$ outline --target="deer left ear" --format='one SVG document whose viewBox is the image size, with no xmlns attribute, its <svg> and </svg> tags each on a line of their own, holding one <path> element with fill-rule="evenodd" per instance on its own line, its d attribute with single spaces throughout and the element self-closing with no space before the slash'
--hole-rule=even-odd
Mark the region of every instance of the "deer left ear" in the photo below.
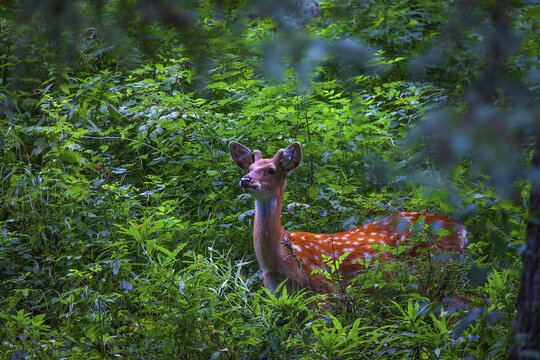
<svg viewBox="0 0 540 360">
<path fill-rule="evenodd" d="M 247 172 L 249 167 L 254 161 L 254 154 L 246 147 L 232 140 L 229 144 L 229 148 L 231 156 L 236 165 L 241 169 Z"/>
<path fill-rule="evenodd" d="M 301 162 L 302 157 L 302 153 L 301 146 L 298 142 L 294 142 L 294 143 L 287 147 L 283 153 L 282 162 L 281 160 L 281 165 L 285 171 L 290 172 L 298 168 Z"/>
</svg>

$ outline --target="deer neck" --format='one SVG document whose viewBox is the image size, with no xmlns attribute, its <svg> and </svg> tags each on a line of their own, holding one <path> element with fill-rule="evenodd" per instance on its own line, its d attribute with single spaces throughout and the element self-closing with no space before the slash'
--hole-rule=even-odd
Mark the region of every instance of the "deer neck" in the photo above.
<svg viewBox="0 0 540 360">
<path fill-rule="evenodd" d="M 253 240 L 255 252 L 260 265 L 263 271 L 277 271 L 280 266 L 280 262 L 283 257 L 284 246 L 282 245 L 282 241 L 287 232 L 281 227 L 281 211 L 283 195 L 285 186 L 283 186 L 275 197 L 259 198 L 255 198 L 255 214 Z"/>
</svg>

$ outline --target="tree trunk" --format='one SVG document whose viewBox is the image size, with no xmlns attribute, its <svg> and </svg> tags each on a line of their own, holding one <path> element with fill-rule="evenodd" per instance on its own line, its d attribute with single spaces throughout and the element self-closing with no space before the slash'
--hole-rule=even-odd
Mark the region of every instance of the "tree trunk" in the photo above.
<svg viewBox="0 0 540 360">
<path fill-rule="evenodd" d="M 531 195 L 530 211 L 528 223 L 526 242 L 526 249 L 523 255 L 523 265 L 521 285 L 517 303 L 518 314 L 515 320 L 512 337 L 509 343 L 508 354 L 508 359 L 540 359 L 540 181 L 537 179 L 533 179 Z M 540 165 L 540 146 L 537 140 L 537 144 L 533 159 L 533 168 L 539 169 Z"/>
</svg>

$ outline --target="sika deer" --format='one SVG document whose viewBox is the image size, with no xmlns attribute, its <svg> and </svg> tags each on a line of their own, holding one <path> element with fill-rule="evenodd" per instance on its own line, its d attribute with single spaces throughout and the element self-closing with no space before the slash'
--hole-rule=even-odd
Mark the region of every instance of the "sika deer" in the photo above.
<svg viewBox="0 0 540 360">
<path fill-rule="evenodd" d="M 327 269 L 327 265 L 323 262 L 323 255 L 337 260 L 343 253 L 350 253 L 339 267 L 340 275 L 347 281 L 358 275 L 366 267 L 358 262 L 381 253 L 380 247 L 406 245 L 415 222 L 422 217 L 425 223 L 433 228 L 445 228 L 449 234 L 441 236 L 433 235 L 428 243 L 414 245 L 412 251 L 422 246 L 432 246 L 441 251 L 448 252 L 463 252 L 466 240 L 466 230 L 462 225 L 444 215 L 437 215 L 430 213 L 406 212 L 396 212 L 382 219 L 351 230 L 330 234 L 315 234 L 304 232 L 290 232 L 281 227 L 281 209 L 287 176 L 300 165 L 302 156 L 301 146 L 296 141 L 285 150 L 281 149 L 270 159 L 263 159 L 260 150 L 251 151 L 239 143 L 232 141 L 229 146 L 231 156 L 237 167 L 249 173 L 241 178 L 240 187 L 255 199 L 255 214 L 253 236 L 254 248 L 259 265 L 262 271 L 264 284 L 269 290 L 274 291 L 280 283 L 286 280 L 288 289 L 308 288 L 317 293 L 329 293 L 333 289 L 321 274 L 311 274 L 316 269 Z"/>
</svg>

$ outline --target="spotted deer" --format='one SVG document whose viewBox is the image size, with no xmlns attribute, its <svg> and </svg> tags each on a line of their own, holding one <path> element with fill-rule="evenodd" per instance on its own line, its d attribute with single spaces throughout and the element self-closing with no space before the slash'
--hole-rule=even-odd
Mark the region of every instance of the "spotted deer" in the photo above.
<svg viewBox="0 0 540 360">
<path fill-rule="evenodd" d="M 240 179 L 240 187 L 255 199 L 255 212 L 253 236 L 254 249 L 263 277 L 264 284 L 272 293 L 285 280 L 288 289 L 308 288 L 317 293 L 331 293 L 332 287 L 320 271 L 312 272 L 317 269 L 328 269 L 328 263 L 322 259 L 337 259 L 344 254 L 348 253 L 339 267 L 339 273 L 344 281 L 350 280 L 366 269 L 362 260 L 368 260 L 389 248 L 407 244 L 416 222 L 421 218 L 424 223 L 418 225 L 427 225 L 432 227 L 430 239 L 423 244 L 413 245 L 412 252 L 417 247 L 431 246 L 440 251 L 461 253 L 464 249 L 466 238 L 465 227 L 444 215 L 437 215 L 425 212 L 396 212 L 379 220 L 351 230 L 330 234 L 316 234 L 304 232 L 289 232 L 281 226 L 281 208 L 287 177 L 301 164 L 302 152 L 299 142 L 295 142 L 285 149 L 281 149 L 270 159 L 263 158 L 260 150 L 252 150 L 232 140 L 229 144 L 230 153 L 235 165 L 248 173 Z M 434 230 L 441 228 L 448 230 L 440 232 Z"/>
</svg>

